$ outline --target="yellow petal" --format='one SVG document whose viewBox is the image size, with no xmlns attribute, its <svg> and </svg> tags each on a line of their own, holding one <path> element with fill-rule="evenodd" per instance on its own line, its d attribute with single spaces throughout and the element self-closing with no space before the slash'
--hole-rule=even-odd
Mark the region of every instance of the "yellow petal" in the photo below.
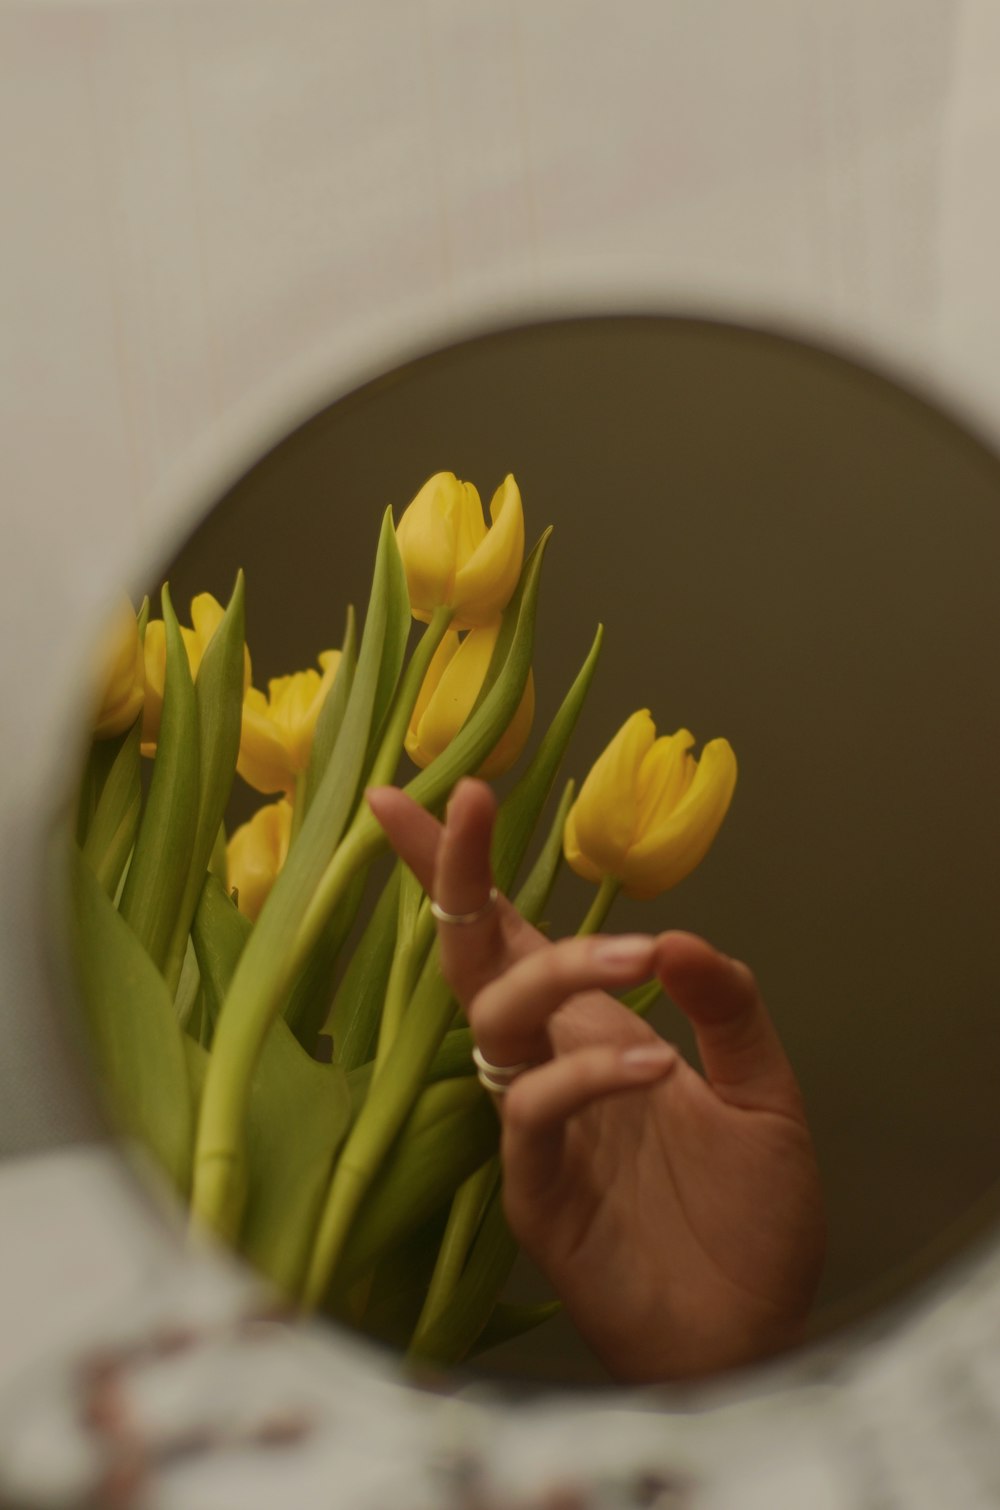
<svg viewBox="0 0 1000 1510">
<path fill-rule="evenodd" d="M 492 524 L 466 561 L 461 563 L 456 573 L 450 602 L 455 609 L 455 626 L 462 629 L 483 626 L 500 616 L 514 592 L 522 569 L 524 551 L 524 526 L 522 502 L 518 487 L 512 475 L 508 475 L 494 495 L 490 509 Z"/>
<path fill-rule="evenodd" d="M 191 603 L 191 619 L 199 650 L 199 659 L 208 645 L 224 615 L 224 608 L 212 594 L 205 592 L 195 596 Z"/>
<path fill-rule="evenodd" d="M 424 751 L 420 739 L 420 727 L 425 713 L 433 695 L 437 689 L 446 668 L 459 649 L 460 639 L 456 631 L 449 630 L 445 633 L 430 662 L 414 706 L 405 740 L 405 749 L 413 762 L 422 768 L 429 764 L 434 755 Z"/>
<path fill-rule="evenodd" d="M 586 856 L 580 847 L 577 835 L 574 809 L 571 809 L 565 823 L 563 837 L 563 851 L 568 864 L 578 874 L 589 881 L 599 883 L 604 879 L 603 874 Z"/>
<path fill-rule="evenodd" d="M 689 731 L 682 729 L 672 736 L 664 736 L 656 740 L 645 756 L 640 769 L 637 791 L 638 806 L 634 843 L 645 834 L 653 822 L 670 812 L 684 794 L 694 777 L 696 764 L 688 752 L 694 744 L 694 738 Z"/>
<path fill-rule="evenodd" d="M 197 661 L 192 661 L 192 673 L 196 674 L 200 666 L 200 662 L 224 616 L 225 609 L 212 594 L 206 592 L 196 596 L 191 602 L 191 620 L 198 647 Z M 252 671 L 248 647 L 244 644 L 244 692 L 251 685 Z"/>
<path fill-rule="evenodd" d="M 269 681 L 268 701 L 271 718 L 287 750 L 292 767 L 297 771 L 305 770 L 319 706 L 317 699 L 321 683 L 320 675 L 313 667 L 309 669 Z"/>
<path fill-rule="evenodd" d="M 326 651 L 320 656 L 327 661 L 322 676 L 312 669 L 293 678 L 292 696 L 289 710 L 292 715 L 288 728 L 288 743 L 293 763 L 299 772 L 304 772 L 308 765 L 319 714 L 335 679 L 340 653 Z"/>
<path fill-rule="evenodd" d="M 480 495 L 474 485 L 468 482 L 461 482 L 454 498 L 455 550 L 455 572 L 460 571 L 485 539 L 487 531 Z"/>
<path fill-rule="evenodd" d="M 235 831 L 227 844 L 227 860 L 229 884 L 237 889 L 239 910 L 255 921 L 286 858 L 290 839 L 292 807 L 285 799 L 261 808 L 254 817 Z"/>
<path fill-rule="evenodd" d="M 455 576 L 459 512 L 466 498 L 463 486 L 452 472 L 441 472 L 432 476 L 422 487 L 403 513 L 396 528 L 396 538 L 406 577 L 412 611 L 415 617 L 425 622 L 429 621 L 434 609 L 450 601 Z"/>
<path fill-rule="evenodd" d="M 653 822 L 627 855 L 620 878 L 627 896 L 650 898 L 675 885 L 689 874 L 705 856 L 717 834 L 730 804 L 735 787 L 737 771 L 735 756 L 727 740 L 715 739 L 705 746 L 690 785 L 678 803 Z"/>
<path fill-rule="evenodd" d="M 272 717 L 264 694 L 258 689 L 250 687 L 244 697 L 240 750 L 237 762 L 237 771 L 248 784 L 265 794 L 283 791 L 290 793 L 294 791 L 296 775 L 288 748 L 279 726 Z"/>
<path fill-rule="evenodd" d="M 102 694 L 94 729 L 95 737 L 100 739 L 113 737 L 124 732 L 134 723 L 143 704 L 144 688 L 143 652 L 135 613 L 129 600 L 123 596 L 105 633 L 100 653 Z"/>
<path fill-rule="evenodd" d="M 521 754 L 530 736 L 535 710 L 535 694 L 533 672 L 529 670 L 529 674 L 520 703 L 510 724 L 477 772 L 480 778 L 490 780 L 502 775 L 514 765 Z"/>
<path fill-rule="evenodd" d="M 500 627 L 498 622 L 467 634 L 445 663 L 414 727 L 415 732 L 413 757 L 418 764 L 427 765 L 447 748 L 468 717 L 478 696 L 488 669 Z"/>
<path fill-rule="evenodd" d="M 636 829 L 639 775 L 643 760 L 655 740 L 655 727 L 648 710 L 639 710 L 628 719 L 593 765 L 584 782 L 573 808 L 575 838 L 580 851 L 601 875 L 619 878 Z"/>
</svg>

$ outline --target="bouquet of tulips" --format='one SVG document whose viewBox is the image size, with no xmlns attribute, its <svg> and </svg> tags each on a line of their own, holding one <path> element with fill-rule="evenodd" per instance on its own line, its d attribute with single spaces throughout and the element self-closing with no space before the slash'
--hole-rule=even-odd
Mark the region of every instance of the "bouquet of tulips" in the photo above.
<svg viewBox="0 0 1000 1510">
<path fill-rule="evenodd" d="M 192 601 L 190 627 L 180 625 L 165 585 L 160 620 L 125 605 L 108 647 L 103 694 L 81 788 L 71 873 L 76 959 L 92 1042 L 111 1103 L 126 1131 L 150 1150 L 202 1229 L 233 1245 L 297 1306 L 322 1309 L 428 1361 L 449 1365 L 539 1323 L 557 1304 L 518 1308 L 500 1297 L 517 1249 L 503 1219 L 498 1114 L 474 1073 L 471 1035 L 439 970 L 430 900 L 405 866 L 374 867 L 388 845 L 364 798 L 365 788 L 394 781 L 405 751 L 418 769 L 405 790 L 428 809 L 439 810 L 462 775 L 498 776 L 524 752 L 533 722 L 532 637 L 547 531 L 525 560 L 521 493 L 509 475 L 493 497 L 488 525 L 475 487 L 443 472 L 427 481 L 394 527 L 391 509 L 383 517 L 362 634 L 349 610 L 341 648 L 320 653 L 318 667 L 253 687 L 241 573 L 225 609 L 206 593 Z M 687 730 L 659 740 L 647 711 L 629 717 L 576 793 L 567 781 L 532 847 L 599 658 L 600 625 L 580 670 L 499 812 L 492 853 L 496 884 L 531 922 L 541 919 L 562 858 L 598 888 L 579 931 L 600 927 L 618 889 L 649 898 L 684 877 L 706 853 L 724 817 L 735 784 L 735 761 L 726 740 L 712 740 L 696 763 Z M 235 774 L 272 799 L 227 839 L 224 823 Z M 657 982 L 632 994 L 629 1005 L 644 1011 L 660 989 Z M 413 618 L 425 625 L 407 656 Z M 384 883 L 365 909 L 369 881 Z"/>
</svg>

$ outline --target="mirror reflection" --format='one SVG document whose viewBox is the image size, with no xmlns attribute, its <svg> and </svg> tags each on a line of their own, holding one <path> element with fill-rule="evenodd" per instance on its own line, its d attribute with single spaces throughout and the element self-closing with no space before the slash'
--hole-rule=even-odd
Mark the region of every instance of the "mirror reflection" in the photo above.
<svg viewBox="0 0 1000 1510">
<path fill-rule="evenodd" d="M 919 1280 L 993 1217 L 998 1143 L 992 865 L 998 817 L 985 799 L 999 716 L 981 667 L 1000 638 L 992 569 L 997 543 L 998 464 L 967 433 L 914 397 L 851 363 L 777 337 L 692 320 L 614 319 L 538 326 L 479 339 L 408 365 L 315 415 L 233 487 L 164 571 L 178 615 L 204 653 L 242 567 L 251 665 L 229 657 L 247 693 L 241 768 L 225 818 L 246 920 L 264 905 L 260 854 L 287 850 L 306 765 L 294 742 L 331 687 L 350 642 L 343 612 L 353 602 L 361 630 L 384 508 L 400 516 L 425 481 L 445 472 L 477 485 L 488 507 L 477 587 L 509 574 L 515 490 L 528 549 L 551 524 L 531 654 L 534 733 L 519 688 L 508 719 L 513 742 L 491 785 L 508 798 L 605 624 L 599 660 L 527 866 L 543 851 L 565 777 L 577 778 L 568 863 L 528 924 L 490 892 L 491 797 L 481 785 L 433 795 L 431 815 L 384 791 L 369 806 L 407 869 L 379 856 L 328 960 L 306 1033 L 320 1076 L 346 1066 L 356 1079 L 342 1139 L 400 1026 L 345 1045 L 345 990 L 393 969 L 385 944 L 365 954 L 366 927 L 380 904 L 404 917 L 411 873 L 436 900 L 441 967 L 456 999 L 469 1010 L 491 1099 L 462 1074 L 490 1117 L 468 1123 L 485 1142 L 458 1208 L 447 1194 L 392 1252 L 316 1292 L 335 1316 L 396 1344 L 412 1336 L 433 1279 L 456 1288 L 476 1241 L 485 1244 L 503 1204 L 521 1247 L 473 1366 L 494 1374 L 577 1382 L 693 1376 L 753 1360 L 864 1314 Z M 407 757 L 375 781 L 406 783 L 452 740 L 496 656 L 496 603 L 461 620 L 465 680 L 437 664 L 434 716 L 409 724 Z M 221 1135 L 202 1137 L 202 1187 L 249 1254 L 308 1273 L 307 1238 L 286 1221 L 278 1244 L 258 1209 L 230 1191 Z M 184 1073 L 202 1096 L 213 1023 L 204 990 L 216 962 L 186 945 L 160 940 L 175 1002 L 190 999 Z M 398 535 L 411 601 L 428 588 L 418 507 Z M 469 500 L 440 479 L 423 502 L 432 517 L 459 519 Z M 134 855 L 120 886 L 126 912 L 142 915 L 142 876 Z M 576 936 L 585 920 L 619 937 L 617 954 Z M 163 740 L 149 693 L 135 741 Z M 236 836 L 266 802 L 264 847 Z M 506 1198 L 493 1156 L 499 1122 L 505 1129 Z M 639 1015 L 616 999 L 653 979 Z M 312 678 L 265 693 L 269 680 L 308 667 Z M 469 1036 L 453 1000 L 445 1027 Z M 146 636 L 164 636 L 156 598 Z M 652 836 L 644 851 L 635 836 L 643 814 Z M 303 1149 L 315 1128 L 290 1133 Z"/>
</svg>

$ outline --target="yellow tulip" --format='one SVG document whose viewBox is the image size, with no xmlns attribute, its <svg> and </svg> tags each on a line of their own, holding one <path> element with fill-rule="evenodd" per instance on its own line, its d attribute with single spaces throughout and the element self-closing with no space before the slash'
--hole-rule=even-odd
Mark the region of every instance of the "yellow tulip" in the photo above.
<svg viewBox="0 0 1000 1510">
<path fill-rule="evenodd" d="M 124 733 L 134 722 L 143 706 L 144 688 L 143 653 L 136 615 L 128 598 L 123 598 L 105 632 L 101 658 L 103 673 L 103 691 L 94 729 L 95 738 L 106 739 Z"/>
<path fill-rule="evenodd" d="M 500 628 L 498 621 L 492 625 L 470 630 L 462 640 L 454 630 L 446 634 L 431 661 L 415 705 L 405 743 L 406 751 L 418 766 L 425 767 L 447 747 L 468 718 L 485 679 Z M 515 763 L 527 742 L 533 721 L 535 703 L 533 677 L 530 673 L 518 708 L 510 724 L 477 773 L 487 780 L 501 775 Z"/>
<path fill-rule="evenodd" d="M 253 817 L 234 832 L 227 844 L 227 870 L 229 887 L 236 889 L 239 910 L 252 920 L 256 920 L 285 861 L 289 847 L 292 819 L 292 804 L 284 799 L 260 808 Z"/>
<path fill-rule="evenodd" d="M 520 493 L 514 478 L 509 474 L 493 496 L 490 507 L 491 527 L 486 526 L 480 496 L 472 484 L 460 481 L 452 472 L 432 475 L 405 510 L 395 532 L 405 571 L 413 616 L 428 623 L 436 607 L 447 606 L 454 610 L 453 626 L 458 629 L 486 626 L 500 615 L 514 593 L 521 572 L 524 550 L 524 522 Z"/>
<path fill-rule="evenodd" d="M 244 698 L 242 733 L 237 771 L 252 787 L 263 793 L 283 792 L 294 794 L 297 779 L 307 768 L 317 720 L 324 701 L 333 684 L 341 658 L 340 650 L 325 650 L 318 657 L 322 674 L 314 668 L 270 680 L 267 696 L 257 688 L 249 687 Z"/>
<path fill-rule="evenodd" d="M 159 619 L 149 621 L 146 628 L 144 650 L 145 694 L 142 731 L 142 754 L 150 756 L 155 755 L 161 720 L 166 673 L 166 643 L 164 622 Z M 180 626 L 192 678 L 196 678 L 205 651 L 224 615 L 224 608 L 211 593 L 196 595 L 191 604 L 192 627 Z M 245 647 L 244 683 L 249 686 L 251 675 L 249 652 Z"/>
<path fill-rule="evenodd" d="M 657 739 L 655 726 L 647 709 L 632 714 L 592 767 L 569 814 L 564 831 L 564 852 L 570 867 L 590 881 L 616 880 L 628 896 L 649 899 L 683 880 L 705 857 L 728 810 L 736 782 L 736 760 L 728 741 L 716 738 L 705 745 L 699 761 L 689 754 L 695 738 L 686 730 Z"/>
</svg>

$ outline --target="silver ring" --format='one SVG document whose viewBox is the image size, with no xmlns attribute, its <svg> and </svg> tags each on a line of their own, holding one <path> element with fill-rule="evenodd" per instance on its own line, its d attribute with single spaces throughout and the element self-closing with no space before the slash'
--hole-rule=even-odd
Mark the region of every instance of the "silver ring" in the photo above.
<svg viewBox="0 0 1000 1510">
<path fill-rule="evenodd" d="M 447 911 L 432 899 L 430 903 L 431 912 L 437 920 L 443 923 L 459 926 L 465 926 L 476 923 L 485 918 L 496 905 L 498 894 L 497 888 L 494 884 L 491 888 L 486 902 L 479 908 L 467 913 L 452 913 Z"/>
<path fill-rule="evenodd" d="M 497 1066 L 486 1060 L 478 1046 L 473 1046 L 472 1057 L 477 1069 L 477 1077 L 481 1085 L 490 1092 L 499 1096 L 505 1094 L 516 1078 L 533 1066 L 528 1062 L 506 1066 Z"/>
</svg>

